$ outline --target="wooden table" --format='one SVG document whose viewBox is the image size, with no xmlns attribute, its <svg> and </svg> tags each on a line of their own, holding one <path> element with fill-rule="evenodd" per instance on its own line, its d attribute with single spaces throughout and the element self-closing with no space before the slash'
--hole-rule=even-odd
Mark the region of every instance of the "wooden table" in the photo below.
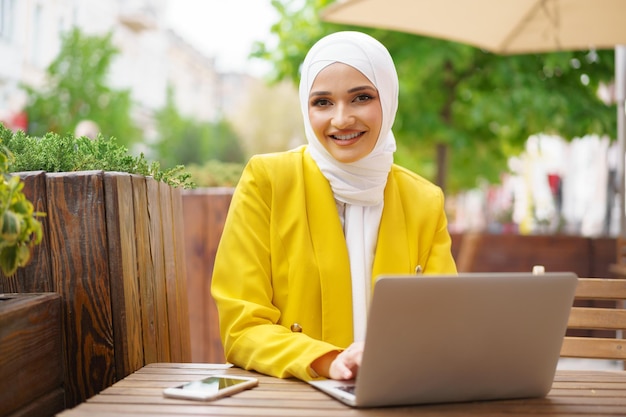
<svg viewBox="0 0 626 417">
<path fill-rule="evenodd" d="M 431 416 L 499 416 L 510 413 L 519 416 L 547 414 L 551 416 L 626 416 L 626 371 L 558 371 L 552 390 L 546 398 L 416 406 L 367 409 L 353 409 L 342 404 L 300 381 L 279 379 L 256 374 L 239 369 L 211 364 L 175 364 L 157 363 L 146 366 L 74 408 L 57 414 L 64 417 L 77 416 L 154 416 L 158 415 L 177 416 L 187 415 L 220 416 L 308 416 L 312 417 L 353 416 L 403 416 L 408 415 Z M 200 378 L 216 372 L 237 375 L 253 375 L 260 379 L 259 387 L 211 403 L 163 398 L 162 393 L 163 388 L 178 385 L 183 382 Z"/>
</svg>

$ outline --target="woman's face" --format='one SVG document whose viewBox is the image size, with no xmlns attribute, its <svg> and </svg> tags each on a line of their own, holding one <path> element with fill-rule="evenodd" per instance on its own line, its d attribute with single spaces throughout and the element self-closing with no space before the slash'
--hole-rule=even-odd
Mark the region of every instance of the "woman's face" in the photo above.
<svg viewBox="0 0 626 417">
<path fill-rule="evenodd" d="M 374 85 L 358 70 L 348 65 L 341 63 L 333 63 L 322 70 L 315 79 L 310 90 L 308 105 L 308 115 L 313 130 L 317 138 L 328 152 L 337 160 L 344 163 L 348 163 L 357 161 L 368 155 L 373 149 L 380 133 L 382 121 L 382 109 L 378 92 Z"/>
</svg>

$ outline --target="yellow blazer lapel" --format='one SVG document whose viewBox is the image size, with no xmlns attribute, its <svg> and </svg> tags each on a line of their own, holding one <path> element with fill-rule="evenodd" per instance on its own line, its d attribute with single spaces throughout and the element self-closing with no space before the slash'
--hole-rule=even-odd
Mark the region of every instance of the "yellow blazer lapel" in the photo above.
<svg viewBox="0 0 626 417">
<path fill-rule="evenodd" d="M 308 153 L 304 153 L 304 178 L 306 185 L 306 204 L 312 242 L 318 267 L 321 290 L 322 335 L 324 340 L 339 346 L 346 346 L 353 341 L 352 300 L 349 259 L 345 240 L 332 191 L 328 182 Z"/>
<path fill-rule="evenodd" d="M 409 239 L 406 225 L 404 208 L 401 202 L 399 190 L 392 174 L 390 172 L 385 191 L 385 201 L 379 229 L 379 233 L 374 261 L 372 277 L 372 286 L 380 274 L 406 273 L 412 272 L 416 265 L 412 265 L 417 257 L 416 239 Z"/>
</svg>

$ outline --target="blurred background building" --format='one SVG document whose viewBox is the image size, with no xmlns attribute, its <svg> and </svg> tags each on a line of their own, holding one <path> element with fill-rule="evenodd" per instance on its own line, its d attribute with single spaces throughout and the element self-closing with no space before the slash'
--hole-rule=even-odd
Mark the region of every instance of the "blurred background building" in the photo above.
<svg viewBox="0 0 626 417">
<path fill-rule="evenodd" d="M 200 121 L 214 121 L 236 108 L 248 90 L 247 86 L 256 81 L 249 75 L 234 73 L 223 74 L 216 71 L 214 58 L 205 56 L 167 27 L 165 14 L 169 0 L 0 0 L 0 119 L 14 129 L 25 128 L 26 118 L 22 111 L 26 101 L 25 93 L 20 89 L 20 84 L 41 85 L 45 80 L 45 69 L 60 51 L 62 34 L 77 26 L 88 35 L 103 35 L 109 32 L 113 33 L 113 42 L 120 52 L 111 69 L 109 82 L 112 87 L 130 89 L 134 105 L 133 118 L 142 129 L 147 140 L 155 136 L 153 113 L 165 105 L 168 86 L 173 87 L 175 104 L 182 114 Z"/>
</svg>

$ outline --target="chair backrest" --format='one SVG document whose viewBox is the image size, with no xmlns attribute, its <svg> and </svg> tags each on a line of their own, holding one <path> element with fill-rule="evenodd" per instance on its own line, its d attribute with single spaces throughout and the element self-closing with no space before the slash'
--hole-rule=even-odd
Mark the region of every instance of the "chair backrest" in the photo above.
<svg viewBox="0 0 626 417">
<path fill-rule="evenodd" d="M 626 293 L 626 279 L 579 278 L 579 283 L 576 291 L 574 308 L 572 308 L 568 324 L 568 329 L 582 329 L 590 331 L 588 336 L 572 336 L 568 334 L 564 340 L 561 352 L 562 357 L 621 360 L 626 369 L 626 346 L 626 311 L 625 307 Z M 590 306 L 582 306 L 586 300 L 591 301 Z M 609 335 L 597 333 L 607 333 L 608 330 Z"/>
</svg>

